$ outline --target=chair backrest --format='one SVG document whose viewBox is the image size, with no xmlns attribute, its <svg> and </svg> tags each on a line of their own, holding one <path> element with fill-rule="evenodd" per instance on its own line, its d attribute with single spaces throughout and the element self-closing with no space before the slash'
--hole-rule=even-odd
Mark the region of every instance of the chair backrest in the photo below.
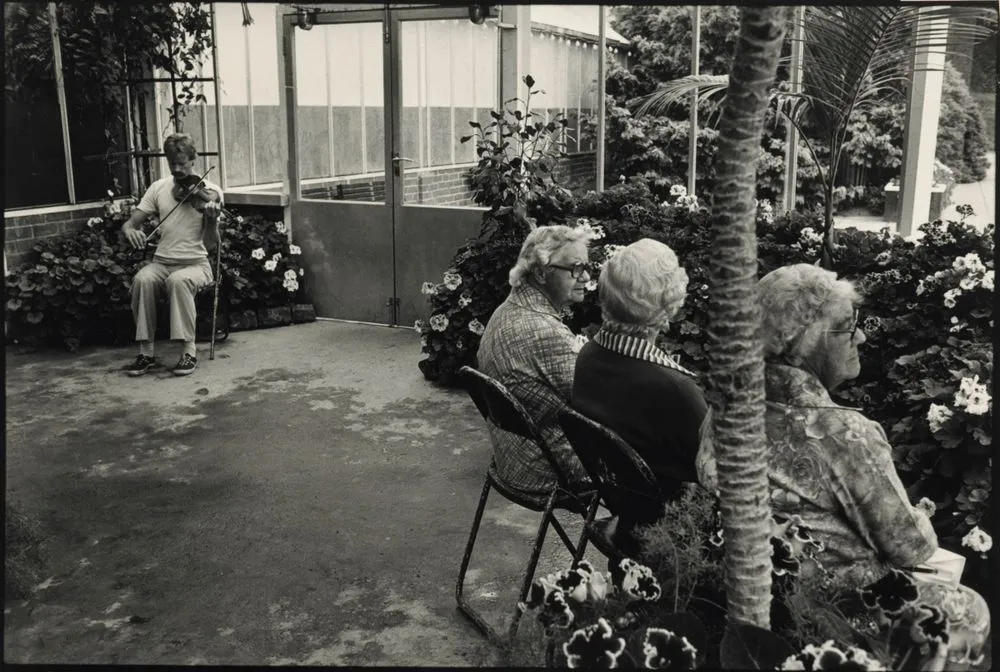
<svg viewBox="0 0 1000 672">
<path fill-rule="evenodd" d="M 594 482 L 605 505 L 612 514 L 617 515 L 660 510 L 664 498 L 655 475 L 644 459 L 617 434 L 603 425 L 583 415 L 572 408 L 566 407 L 559 412 L 559 422 L 568 440 Z"/>
<path fill-rule="evenodd" d="M 561 487 L 567 490 L 568 481 L 562 469 L 556 460 L 536 424 L 523 406 L 502 383 L 478 370 L 464 365 L 459 371 L 459 376 L 465 383 L 465 388 L 485 420 L 499 429 L 518 435 L 535 443 L 539 448 L 551 466 Z"/>
</svg>

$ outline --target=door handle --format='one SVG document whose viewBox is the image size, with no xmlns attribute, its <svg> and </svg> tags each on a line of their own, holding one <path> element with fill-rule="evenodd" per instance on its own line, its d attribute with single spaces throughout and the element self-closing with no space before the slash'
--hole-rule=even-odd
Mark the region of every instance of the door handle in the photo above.
<svg viewBox="0 0 1000 672">
<path fill-rule="evenodd" d="M 396 177 L 401 176 L 400 167 L 400 162 L 415 162 L 415 160 L 410 158 L 398 156 L 400 155 L 395 154 L 391 157 L 391 161 L 393 165 L 393 172 Z"/>
</svg>

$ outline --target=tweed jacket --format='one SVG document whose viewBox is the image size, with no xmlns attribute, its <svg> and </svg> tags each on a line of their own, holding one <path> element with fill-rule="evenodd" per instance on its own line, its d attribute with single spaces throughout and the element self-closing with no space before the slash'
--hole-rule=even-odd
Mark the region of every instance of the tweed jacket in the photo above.
<svg viewBox="0 0 1000 672">
<path fill-rule="evenodd" d="M 506 300 L 498 307 L 489 320 L 481 339 L 477 355 L 479 369 L 503 384 L 526 408 L 571 484 L 587 483 L 586 473 L 565 437 L 558 422 L 558 411 L 568 403 L 573 383 L 573 369 L 578 348 L 575 337 L 546 296 L 536 288 L 524 284 L 512 289 Z M 511 487 L 532 494 L 548 493 L 557 482 L 556 475 L 540 450 L 531 441 L 489 426 L 498 476 Z"/>
<path fill-rule="evenodd" d="M 826 548 L 818 558 L 842 585 L 856 587 L 870 584 L 888 573 L 889 568 L 914 567 L 928 559 L 937 548 L 937 537 L 926 514 L 912 506 L 895 469 L 886 433 L 878 423 L 864 417 L 859 410 L 835 404 L 820 381 L 812 373 L 783 364 L 768 363 L 766 371 L 766 429 L 770 452 L 771 507 L 775 514 L 800 515 Z"/>
<path fill-rule="evenodd" d="M 645 460 L 656 475 L 665 497 L 671 500 L 685 482 L 698 482 L 695 461 L 699 445 L 699 429 L 708 409 L 694 375 L 645 338 L 611 331 L 604 326 L 589 344 L 584 345 L 577 359 L 571 405 L 581 413 L 616 432 Z"/>
</svg>

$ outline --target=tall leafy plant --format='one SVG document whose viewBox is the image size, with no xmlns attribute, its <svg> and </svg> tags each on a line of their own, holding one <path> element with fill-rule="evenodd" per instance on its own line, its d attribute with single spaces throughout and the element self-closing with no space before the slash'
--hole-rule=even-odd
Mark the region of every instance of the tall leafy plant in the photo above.
<svg viewBox="0 0 1000 672">
<path fill-rule="evenodd" d="M 832 266 L 834 194 L 837 175 L 854 112 L 879 105 L 887 98 L 900 95 L 912 76 L 909 59 L 919 45 L 947 52 L 953 40 L 975 40 L 996 35 L 996 13 L 989 10 L 959 7 L 926 7 L 904 5 L 844 8 L 813 6 L 805 7 L 801 14 L 803 58 L 802 91 L 786 91 L 776 87 L 771 99 L 785 119 L 798 129 L 821 172 L 824 194 L 824 214 L 822 260 L 827 267 Z M 727 75 L 700 75 L 685 77 L 666 83 L 646 99 L 639 111 L 645 112 L 688 100 L 694 90 L 707 97 L 724 95 L 730 83 Z M 830 149 L 829 161 L 822 163 L 814 146 L 819 142 Z"/>
<path fill-rule="evenodd" d="M 525 236 L 537 226 L 563 223 L 574 208 L 573 193 L 560 185 L 555 171 L 559 160 L 565 153 L 567 120 L 560 114 L 547 120 L 531 109 L 531 98 L 540 92 L 529 74 L 522 79 L 527 88 L 526 97 L 507 100 L 505 109 L 491 112 L 492 122 L 484 126 L 476 121 L 469 121 L 474 133 L 461 138 L 462 143 L 475 140 L 479 159 L 469 177 L 476 203 L 489 208 L 484 214 L 480 234 L 460 248 L 440 281 L 423 283 L 422 292 L 428 296 L 431 312 L 430 320 L 417 322 L 424 357 L 418 365 L 427 380 L 451 384 L 458 369 L 474 361 L 481 333 L 493 312 L 509 292 L 508 271 L 514 264 Z"/>
</svg>

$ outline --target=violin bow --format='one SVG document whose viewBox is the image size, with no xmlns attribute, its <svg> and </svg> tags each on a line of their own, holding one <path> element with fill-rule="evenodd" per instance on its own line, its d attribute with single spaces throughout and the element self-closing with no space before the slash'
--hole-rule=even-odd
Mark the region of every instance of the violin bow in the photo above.
<svg viewBox="0 0 1000 672">
<path fill-rule="evenodd" d="M 214 165 L 209 167 L 205 173 L 199 177 L 199 183 L 193 188 L 189 189 L 182 199 L 160 220 L 160 222 L 154 230 L 147 235 L 147 240 L 153 236 L 159 230 L 162 225 L 171 214 L 184 203 L 186 202 L 191 195 L 204 181 L 207 176 L 215 167 Z"/>
</svg>

